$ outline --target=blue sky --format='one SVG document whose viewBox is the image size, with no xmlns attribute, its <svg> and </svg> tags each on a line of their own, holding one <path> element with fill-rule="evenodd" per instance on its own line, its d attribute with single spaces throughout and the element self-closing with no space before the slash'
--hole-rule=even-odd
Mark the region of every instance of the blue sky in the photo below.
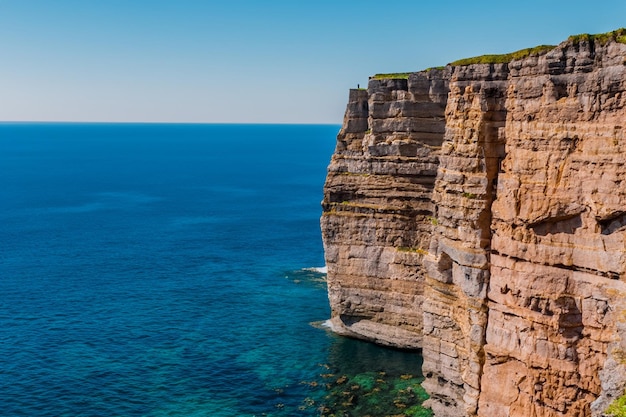
<svg viewBox="0 0 626 417">
<path fill-rule="evenodd" d="M 456 59 L 489 53 L 504 53 L 541 44 L 558 44 L 571 34 L 604 32 L 626 26 L 626 0 L 587 1 L 569 0 L 487 1 L 436 1 L 264 0 L 0 0 L 0 121 L 131 121 L 156 122 L 263 123 L 341 123 L 349 88 L 367 85 L 368 76 L 378 73 L 412 71 L 445 64 Z"/>
</svg>

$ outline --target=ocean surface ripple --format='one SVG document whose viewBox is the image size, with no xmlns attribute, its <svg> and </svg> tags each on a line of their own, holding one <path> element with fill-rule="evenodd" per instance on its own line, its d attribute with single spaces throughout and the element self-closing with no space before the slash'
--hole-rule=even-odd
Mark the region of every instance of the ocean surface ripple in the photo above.
<svg viewBox="0 0 626 417">
<path fill-rule="evenodd" d="M 419 356 L 386 350 L 361 342 L 339 338 L 312 324 L 329 318 L 324 279 L 325 273 L 319 226 L 321 191 L 338 126 L 240 125 L 59 124 L 6 124 L 0 124 L 0 404 L 3 416 L 269 416 L 318 415 L 328 393 L 319 377 L 321 373 L 378 370 L 419 373 Z"/>
</svg>

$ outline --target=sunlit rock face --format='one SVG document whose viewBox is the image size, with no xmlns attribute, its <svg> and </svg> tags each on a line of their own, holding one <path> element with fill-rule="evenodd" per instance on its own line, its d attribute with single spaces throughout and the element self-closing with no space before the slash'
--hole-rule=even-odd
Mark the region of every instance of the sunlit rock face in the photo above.
<svg viewBox="0 0 626 417">
<path fill-rule="evenodd" d="M 506 64 L 492 65 L 473 65 L 453 68 L 450 83 L 450 90 L 446 112 L 446 133 L 441 152 L 439 169 L 432 198 L 436 208 L 436 224 L 428 254 L 423 261 L 428 272 L 423 313 L 425 318 L 423 352 L 424 359 L 425 387 L 432 394 L 431 405 L 437 415 L 476 415 L 484 360 L 484 341 L 488 317 L 487 296 L 490 275 L 491 209 L 500 160 L 504 155 L 504 139 L 502 131 L 506 121 L 505 97 L 507 89 L 508 69 Z"/>
<path fill-rule="evenodd" d="M 444 113 L 447 94 L 447 82 L 443 71 L 436 70 L 426 73 L 417 73 L 400 80 L 371 80 L 367 90 L 352 90 L 342 129 L 338 136 L 337 147 L 328 170 L 323 206 L 324 212 L 321 222 L 328 270 L 328 288 L 332 312 L 331 325 L 337 332 L 370 340 L 384 345 L 406 348 L 420 348 L 422 339 L 424 276 L 422 257 L 427 253 L 432 232 L 433 203 L 431 197 L 437 171 L 438 153 L 445 129 Z"/>
<path fill-rule="evenodd" d="M 626 140 L 623 130 L 626 119 L 626 45 L 619 43 L 569 42 L 543 56 L 511 63 L 506 101 L 505 152 L 497 182 L 496 197 L 492 206 L 490 270 L 491 274 L 488 296 L 489 320 L 486 333 L 485 362 L 480 407 L 482 416 L 504 415 L 583 416 L 602 409 L 602 398 L 594 409 L 592 402 L 608 393 L 603 392 L 602 372 L 610 355 L 618 353 L 624 309 L 624 285 L 626 265 Z M 506 389 L 489 384 L 489 380 L 506 381 Z"/>
<path fill-rule="evenodd" d="M 372 78 L 366 91 L 353 89 L 326 180 L 321 224 L 328 268 L 328 288 L 332 314 L 330 324 L 337 332 L 394 347 L 422 349 L 426 387 L 435 416 L 546 416 L 599 416 L 626 385 L 626 45 L 611 39 L 583 38 L 569 40 L 551 50 L 506 63 L 453 66 L 411 74 L 402 78 Z"/>
</svg>

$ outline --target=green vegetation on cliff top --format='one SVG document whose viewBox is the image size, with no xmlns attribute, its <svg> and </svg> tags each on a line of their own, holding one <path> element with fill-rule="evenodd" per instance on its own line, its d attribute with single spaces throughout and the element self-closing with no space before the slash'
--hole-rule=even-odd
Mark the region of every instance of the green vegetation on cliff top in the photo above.
<svg viewBox="0 0 626 417">
<path fill-rule="evenodd" d="M 600 34 L 586 34 L 572 35 L 567 39 L 574 44 L 578 44 L 583 41 L 592 42 L 590 41 L 596 42 L 601 44 L 605 44 L 612 40 L 621 43 L 626 44 L 626 28 L 621 28 L 614 31 Z"/>
<path fill-rule="evenodd" d="M 370 79 L 380 80 L 381 79 L 408 79 L 408 78 L 411 73 L 412 72 L 405 72 L 401 73 L 380 73 L 370 77 Z M 444 66 L 440 66 L 436 67 L 430 67 L 424 70 L 423 71 L 423 72 L 427 72 L 433 70 L 442 70 L 446 67 Z"/>
<path fill-rule="evenodd" d="M 543 54 L 557 47 L 553 45 L 541 45 L 531 48 L 523 49 L 515 52 L 504 54 L 492 54 L 462 59 L 449 63 L 453 66 L 464 66 L 474 64 L 497 64 L 508 63 L 514 60 L 522 59 L 530 56 Z"/>
<path fill-rule="evenodd" d="M 373 75 L 375 76 L 370 77 L 370 79 L 408 79 L 408 78 L 411 73 L 410 72 L 406 72 L 404 73 L 389 73 L 383 74 L 385 73 L 378 74 Z"/>
<path fill-rule="evenodd" d="M 557 47 L 554 45 L 540 45 L 532 48 L 527 48 L 507 54 L 489 54 L 457 60 L 448 64 L 454 66 L 464 66 L 474 64 L 497 64 L 508 63 L 514 60 L 523 59 L 530 56 L 542 55 Z M 614 31 L 600 34 L 586 34 L 573 35 L 568 38 L 568 41 L 576 45 L 584 41 L 605 44 L 611 40 L 621 43 L 626 44 L 626 28 L 621 28 Z M 376 74 L 370 79 L 408 79 L 410 72 L 400 73 Z M 427 68 L 425 71 L 436 69 L 442 69 L 443 67 Z"/>
<path fill-rule="evenodd" d="M 489 64 L 508 63 L 514 60 L 517 60 L 536 55 L 541 55 L 555 48 L 557 46 L 549 45 L 541 45 L 532 48 L 528 48 L 506 54 L 499 54 L 485 55 L 457 60 L 449 64 L 455 66 L 463 66 L 473 64 Z M 573 35 L 568 38 L 568 41 L 576 45 L 583 41 L 594 42 L 605 44 L 612 40 L 617 42 L 626 44 L 626 28 L 621 28 L 614 31 L 600 34 L 585 34 Z"/>
<path fill-rule="evenodd" d="M 614 400 L 605 412 L 606 416 L 619 417 L 626 417 L 626 393 L 625 395 Z"/>
</svg>

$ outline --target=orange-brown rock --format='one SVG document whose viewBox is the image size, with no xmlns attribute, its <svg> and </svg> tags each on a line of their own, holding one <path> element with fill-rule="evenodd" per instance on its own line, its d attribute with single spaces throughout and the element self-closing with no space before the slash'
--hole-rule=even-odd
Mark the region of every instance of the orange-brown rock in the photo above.
<svg viewBox="0 0 626 417">
<path fill-rule="evenodd" d="M 422 349 L 429 403 L 437 416 L 532 417 L 600 416 L 614 398 L 623 394 L 626 383 L 626 46 L 621 42 L 625 34 L 618 32 L 600 37 L 574 37 L 551 50 L 504 63 L 449 66 L 444 69 L 410 74 L 407 79 L 371 79 L 367 90 L 353 90 L 326 181 L 322 227 L 328 267 L 328 288 L 332 311 L 331 324 L 336 331 L 391 346 Z"/>
<path fill-rule="evenodd" d="M 437 226 L 434 231 L 429 252 L 424 263 L 428 271 L 423 312 L 425 319 L 423 351 L 424 360 L 425 388 L 433 395 L 430 404 L 436 415 L 476 415 L 478 406 L 484 357 L 484 341 L 488 317 L 487 294 L 490 274 L 491 208 L 500 159 L 504 154 L 504 139 L 501 134 L 506 118 L 505 101 L 508 73 L 506 64 L 492 65 L 475 65 L 452 68 L 450 90 L 446 111 L 446 132 L 433 197 L 436 209 Z"/>
<path fill-rule="evenodd" d="M 480 403 L 481 415 L 536 416 L 586 416 L 600 412 L 608 405 L 603 397 L 594 405 L 596 399 L 611 394 L 603 391 L 601 374 L 613 350 L 617 349 L 623 335 L 617 327 L 624 310 L 624 282 L 626 278 L 626 182 L 626 141 L 622 134 L 622 127 L 626 121 L 626 45 L 615 42 L 603 43 L 584 40 L 580 42 L 568 42 L 542 56 L 511 63 L 506 101 L 505 154 L 498 177 L 497 196 L 492 206 L 491 277 L 489 288 L 489 322 L 487 327 L 483 378 L 519 382 L 510 386 L 505 400 L 492 385 L 484 383 Z"/>
<path fill-rule="evenodd" d="M 321 223 L 328 269 L 328 290 L 332 310 L 331 327 L 339 333 L 359 337 L 389 346 L 408 348 L 421 348 L 422 330 L 422 308 L 424 281 L 422 258 L 428 250 L 432 225 L 430 221 L 433 211 L 431 196 L 438 165 L 437 153 L 445 132 L 444 112 L 447 87 L 441 72 L 436 70 L 426 74 L 418 73 L 401 80 L 371 80 L 367 90 L 351 90 L 343 127 L 338 136 L 337 147 L 331 162 L 325 187 L 324 212 Z"/>
</svg>

